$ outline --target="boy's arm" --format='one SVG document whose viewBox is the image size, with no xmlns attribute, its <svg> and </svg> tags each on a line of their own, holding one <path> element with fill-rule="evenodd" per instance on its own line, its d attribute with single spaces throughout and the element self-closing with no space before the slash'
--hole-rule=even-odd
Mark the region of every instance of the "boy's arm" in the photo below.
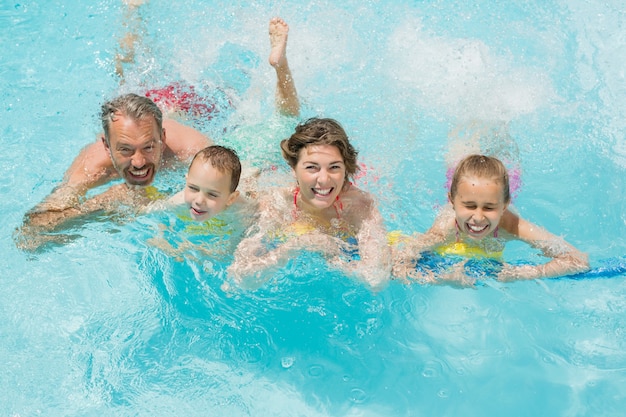
<svg viewBox="0 0 626 417">
<path fill-rule="evenodd" d="M 536 225 L 521 218 L 507 209 L 501 223 L 506 231 L 540 250 L 547 257 L 552 258 L 549 262 L 539 265 L 505 266 L 497 277 L 502 280 L 509 280 L 518 278 L 529 279 L 554 277 L 583 272 L 589 269 L 588 256 L 574 247 L 561 238 Z"/>
<path fill-rule="evenodd" d="M 167 206 L 180 206 L 184 204 L 185 203 L 184 198 L 184 191 L 180 191 L 175 194 L 167 199 L 166 204 L 167 202 Z"/>
</svg>

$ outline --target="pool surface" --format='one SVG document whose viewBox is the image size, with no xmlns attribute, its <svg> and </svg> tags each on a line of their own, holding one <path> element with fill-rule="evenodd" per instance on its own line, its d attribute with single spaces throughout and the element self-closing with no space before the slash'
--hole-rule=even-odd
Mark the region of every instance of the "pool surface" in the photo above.
<svg viewBox="0 0 626 417">
<path fill-rule="evenodd" d="M 618 1 L 477 2 L 437 1 L 282 1 L 260 2 L 150 0 L 140 11 L 147 36 L 122 86 L 113 72 L 113 57 L 124 26 L 123 2 L 113 0 L 60 2 L 5 2 L 0 5 L 2 56 L 0 64 L 0 213 L 3 218 L 0 228 L 0 416 L 622 416 L 626 407 L 626 135 L 626 46 L 626 12 Z M 225 109 L 212 119 L 188 121 L 218 142 L 235 146 L 246 159 L 281 162 L 275 136 L 251 132 L 274 117 L 274 73 L 268 62 L 267 21 L 278 14 L 290 24 L 288 56 L 306 116 L 334 117 L 343 124 L 368 171 L 358 184 L 377 195 L 389 230 L 424 232 L 445 200 L 446 162 L 450 133 L 465 122 L 506 123 L 519 149 L 523 183 L 513 204 L 522 216 L 564 238 L 588 254 L 593 271 L 579 276 L 503 284 L 486 275 L 472 288 L 393 283 L 378 292 L 329 268 L 319 255 L 302 252 L 257 291 L 224 290 L 229 260 L 226 233 L 187 230 L 174 213 L 159 213 L 135 218 L 104 218 L 72 229 L 67 242 L 33 254 L 16 249 L 13 234 L 24 214 L 56 186 L 78 151 L 97 137 L 99 104 L 120 92 L 146 90 L 181 81 L 214 95 Z M 522 244 L 509 244 L 504 255 L 508 262 L 542 262 L 540 255 Z M 164 186 L 182 185 L 184 170 L 163 177 Z M 219 242 L 204 251 L 186 243 Z M 155 243 L 165 241 L 180 249 L 176 254 Z"/>
</svg>

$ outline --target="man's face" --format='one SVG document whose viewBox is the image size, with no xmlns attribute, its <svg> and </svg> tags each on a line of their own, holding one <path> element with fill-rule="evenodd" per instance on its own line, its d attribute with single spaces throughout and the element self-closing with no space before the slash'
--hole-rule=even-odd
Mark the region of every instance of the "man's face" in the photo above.
<svg viewBox="0 0 626 417">
<path fill-rule="evenodd" d="M 155 119 L 151 116 L 146 116 L 139 120 L 134 120 L 118 113 L 109 128 L 109 144 L 103 139 L 104 144 L 110 154 L 114 168 L 123 179 L 130 185 L 146 186 L 151 184 L 161 164 L 165 135 L 165 130 L 159 131 Z"/>
</svg>

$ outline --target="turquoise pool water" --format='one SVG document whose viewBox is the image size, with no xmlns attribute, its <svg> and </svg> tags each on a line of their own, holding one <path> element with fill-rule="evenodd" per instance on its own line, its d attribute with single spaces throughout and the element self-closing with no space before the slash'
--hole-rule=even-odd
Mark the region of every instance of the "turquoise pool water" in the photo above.
<svg viewBox="0 0 626 417">
<path fill-rule="evenodd" d="M 620 2 L 577 1 L 521 2 L 388 1 L 174 2 L 151 0 L 142 11 L 148 49 L 141 52 L 123 87 L 113 74 L 112 59 L 124 19 L 121 1 L 104 0 L 96 2 L 1 2 L 0 7 L 2 58 L 0 65 L 1 223 L 0 362 L 0 414 L 10 416 L 295 416 L 621 416 L 626 405 L 626 271 L 626 219 L 624 197 L 626 161 L 624 76 L 626 17 Z M 169 240 L 180 239 L 174 215 L 145 216 L 129 223 L 111 218 L 76 229 L 72 241 L 35 255 L 16 250 L 12 235 L 25 213 L 51 191 L 75 156 L 98 132 L 97 112 L 102 101 L 122 91 L 159 86 L 178 79 L 229 95 L 234 107 L 220 118 L 195 124 L 218 142 L 232 138 L 235 126 L 254 126 L 272 116 L 274 75 L 268 64 L 267 21 L 278 13 L 290 23 L 289 59 L 307 113 L 334 117 L 344 124 L 369 170 L 361 185 L 378 195 L 389 229 L 424 232 L 445 200 L 445 155 L 450 131 L 467 120 L 506 121 L 519 147 L 524 182 L 514 204 L 523 216 L 552 230 L 589 254 L 594 272 L 581 277 L 504 284 L 488 279 L 474 288 L 393 283 L 377 293 L 328 269 L 317 255 L 302 253 L 258 291 L 225 293 L 221 288 L 229 258 L 190 251 L 179 259 L 149 242 L 167 224 Z M 265 136 L 239 144 L 249 158 L 275 151 Z M 541 260 L 524 245 L 509 245 L 505 257 L 512 262 Z M 182 180 L 183 172 L 172 174 L 172 181 Z"/>
</svg>

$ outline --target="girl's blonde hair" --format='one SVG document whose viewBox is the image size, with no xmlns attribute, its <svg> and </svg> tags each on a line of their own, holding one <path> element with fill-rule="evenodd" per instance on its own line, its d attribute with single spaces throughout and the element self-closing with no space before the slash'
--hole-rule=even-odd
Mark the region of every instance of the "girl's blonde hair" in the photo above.
<svg viewBox="0 0 626 417">
<path fill-rule="evenodd" d="M 503 192 L 504 202 L 508 204 L 511 198 L 509 184 L 509 176 L 506 168 L 502 162 L 496 158 L 488 156 L 475 154 L 466 157 L 460 161 L 455 170 L 452 179 L 449 192 L 451 201 L 456 197 L 459 182 L 464 178 L 474 177 L 479 178 L 492 179 L 498 184 L 502 184 Z"/>
</svg>

